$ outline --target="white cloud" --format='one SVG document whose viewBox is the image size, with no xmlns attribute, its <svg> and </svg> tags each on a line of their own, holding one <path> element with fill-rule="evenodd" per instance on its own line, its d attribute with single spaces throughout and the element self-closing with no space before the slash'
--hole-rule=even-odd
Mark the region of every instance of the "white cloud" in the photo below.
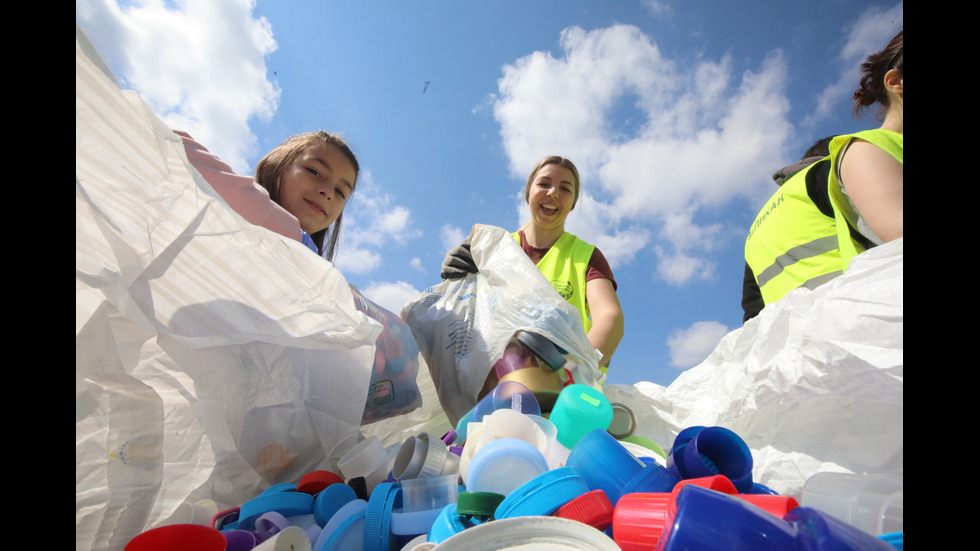
<svg viewBox="0 0 980 551">
<path fill-rule="evenodd" d="M 784 145 L 793 128 L 787 120 L 789 104 L 783 87 L 788 70 L 780 52 L 772 52 L 759 67 L 736 74 L 731 59 L 701 60 L 688 68 L 664 57 L 655 43 L 634 26 L 618 25 L 587 32 L 575 26 L 562 31 L 560 57 L 537 51 L 505 66 L 492 104 L 513 175 L 523 178 L 538 159 L 547 154 L 561 154 L 575 161 L 583 182 L 582 204 L 568 217 L 567 229 L 600 246 L 612 262 L 627 263 L 645 246 L 659 247 L 669 265 L 660 267 L 665 279 L 678 284 L 709 276 L 714 265 L 709 256 L 732 236 L 720 226 L 723 208 L 738 199 L 758 202 L 769 193 L 771 167 L 784 164 Z"/>
<path fill-rule="evenodd" d="M 387 282 L 373 282 L 361 291 L 363 295 L 373 302 L 386 309 L 398 315 L 405 304 L 418 298 L 421 292 L 408 283 L 401 281 L 393 283 Z"/>
<path fill-rule="evenodd" d="M 854 90 L 858 88 L 860 79 L 859 68 L 867 56 L 881 50 L 903 27 L 903 1 L 890 8 L 872 7 L 865 11 L 848 27 L 844 45 L 840 50 L 839 64 L 841 68 L 838 79 L 827 86 L 818 97 L 816 109 L 801 123 L 805 126 L 814 124 L 824 119 L 841 105 L 847 105 L 852 98 Z"/>
<path fill-rule="evenodd" d="M 383 264 L 382 255 L 377 251 L 391 241 L 402 244 L 421 236 L 422 232 L 414 226 L 410 209 L 395 203 L 395 198 L 381 189 L 374 181 L 370 171 L 362 170 L 358 178 L 357 188 L 345 207 L 340 251 L 336 258 L 338 266 L 344 266 L 349 272 L 362 274 L 367 273 Z"/>
<path fill-rule="evenodd" d="M 686 330 L 675 330 L 667 340 L 671 358 L 670 365 L 683 369 L 695 366 L 703 361 L 712 352 L 719 342 L 730 330 L 727 326 L 715 321 L 703 321 L 694 323 Z"/>
<path fill-rule="evenodd" d="M 118 71 L 117 77 L 124 87 L 134 89 L 159 117 L 172 128 L 185 130 L 240 173 L 251 173 L 245 159 L 254 154 L 257 140 L 248 126 L 253 116 L 266 121 L 277 110 L 280 94 L 277 84 L 268 79 L 265 58 L 278 48 L 269 23 L 265 18 L 252 16 L 254 0 L 185 0 L 174 5 L 161 2 L 133 2 L 123 7 L 112 0 L 77 0 L 76 20 L 109 64 Z"/>
<path fill-rule="evenodd" d="M 458 245 L 469 236 L 469 232 L 450 224 L 444 224 L 441 229 L 440 234 L 440 240 L 443 247 L 447 252 Z"/>
</svg>

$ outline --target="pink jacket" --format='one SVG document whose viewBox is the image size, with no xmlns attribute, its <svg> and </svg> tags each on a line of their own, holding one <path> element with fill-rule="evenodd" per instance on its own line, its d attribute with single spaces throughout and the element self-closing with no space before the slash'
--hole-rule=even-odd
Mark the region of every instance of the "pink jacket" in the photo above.
<svg viewBox="0 0 980 551">
<path fill-rule="evenodd" d="M 235 174 L 229 165 L 213 154 L 183 131 L 174 131 L 182 138 L 188 159 L 204 178 L 233 209 L 250 223 L 261 226 L 294 240 L 303 242 L 303 232 L 297 219 L 278 204 L 272 201 L 267 191 L 250 177 Z"/>
</svg>

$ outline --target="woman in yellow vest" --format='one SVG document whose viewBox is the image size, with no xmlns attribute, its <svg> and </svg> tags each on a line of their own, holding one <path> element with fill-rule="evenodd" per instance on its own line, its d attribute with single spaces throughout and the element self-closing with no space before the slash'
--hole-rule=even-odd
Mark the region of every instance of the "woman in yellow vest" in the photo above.
<svg viewBox="0 0 980 551">
<path fill-rule="evenodd" d="M 835 137 L 830 143 L 828 157 L 787 180 L 762 209 L 751 227 L 745 246 L 746 274 L 743 296 L 744 320 L 754 317 L 763 306 L 777 301 L 799 286 L 813 289 L 845 272 L 852 258 L 868 248 L 903 237 L 903 31 L 897 34 L 884 49 L 868 57 L 861 67 L 860 87 L 854 94 L 854 115 L 858 115 L 862 109 L 878 105 L 881 128 Z"/>
<path fill-rule="evenodd" d="M 600 250 L 564 230 L 565 220 L 577 202 L 580 190 L 579 173 L 572 162 L 560 156 L 550 156 L 539 161 L 529 176 L 524 191 L 531 219 L 513 235 L 524 251 L 560 294 L 579 311 L 590 343 L 601 354 L 600 365 L 604 372 L 624 333 L 624 318 L 611 268 Z M 464 243 L 448 253 L 443 265 L 442 277 L 446 279 L 464 276 L 477 271 L 468 250 L 468 243 Z"/>
</svg>

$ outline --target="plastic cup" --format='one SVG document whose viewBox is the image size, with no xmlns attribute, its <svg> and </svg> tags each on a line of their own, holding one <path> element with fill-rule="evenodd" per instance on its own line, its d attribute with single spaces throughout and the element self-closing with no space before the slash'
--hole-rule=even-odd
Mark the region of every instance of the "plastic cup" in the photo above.
<svg viewBox="0 0 980 551">
<path fill-rule="evenodd" d="M 872 475 L 826 472 L 821 472 L 813 475 L 807 480 L 801 491 L 800 504 L 826 513 L 874 535 L 879 535 L 903 531 L 903 482 L 895 477 L 877 474 Z"/>
<path fill-rule="evenodd" d="M 510 381 L 499 384 L 475 406 L 471 415 L 471 421 L 476 422 L 482 421 L 484 417 L 499 409 L 508 409 L 518 411 L 522 413 L 540 415 L 540 409 L 532 392 L 525 386 L 517 382 Z"/>
<path fill-rule="evenodd" d="M 543 454 L 537 448 L 526 441 L 514 438 L 502 438 L 489 443 L 478 450 L 470 463 L 466 486 L 468 491 L 497 493 L 505 496 L 534 478 L 549 471 L 549 466 Z"/>
<path fill-rule="evenodd" d="M 454 474 L 411 479 L 400 481 L 400 485 L 402 492 L 402 512 L 425 511 L 442 508 L 451 503 L 456 503 L 458 495 L 458 476 Z"/>
<path fill-rule="evenodd" d="M 338 463 L 338 467 L 348 480 L 358 477 L 364 477 L 368 493 L 372 491 L 374 487 L 385 479 L 389 470 L 391 459 L 387 451 L 375 435 L 357 444 L 342 457 Z"/>
<path fill-rule="evenodd" d="M 558 428 L 557 437 L 558 442 L 567 448 L 572 449 L 583 436 L 595 429 L 607 430 L 612 419 L 613 411 L 610 402 L 600 391 L 586 385 L 578 384 L 572 384 L 565 387 L 560 393 L 549 418 Z"/>
<path fill-rule="evenodd" d="M 449 452 L 448 448 L 442 440 L 429 433 L 423 433 L 416 437 L 410 437 L 402 444 L 395 457 L 392 469 L 392 475 L 398 481 L 420 477 L 428 477 L 454 473 L 458 473 L 459 467 L 459 458 Z"/>
<path fill-rule="evenodd" d="M 548 447 L 547 437 L 539 424 L 527 415 L 513 410 L 500 409 L 483 418 L 484 427 L 477 444 L 477 450 L 490 442 L 503 438 L 514 438 L 526 441 L 535 447 L 543 454 L 547 453 Z"/>
</svg>

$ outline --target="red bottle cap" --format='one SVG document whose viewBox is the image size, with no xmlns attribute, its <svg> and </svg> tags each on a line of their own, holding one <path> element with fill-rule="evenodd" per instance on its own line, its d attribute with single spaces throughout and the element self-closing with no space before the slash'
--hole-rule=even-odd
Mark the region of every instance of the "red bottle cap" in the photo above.
<svg viewBox="0 0 980 551">
<path fill-rule="evenodd" d="M 581 522 L 602 531 L 606 530 L 613 522 L 614 507 L 603 490 L 593 490 L 575 498 L 560 508 L 552 515 Z"/>
</svg>

